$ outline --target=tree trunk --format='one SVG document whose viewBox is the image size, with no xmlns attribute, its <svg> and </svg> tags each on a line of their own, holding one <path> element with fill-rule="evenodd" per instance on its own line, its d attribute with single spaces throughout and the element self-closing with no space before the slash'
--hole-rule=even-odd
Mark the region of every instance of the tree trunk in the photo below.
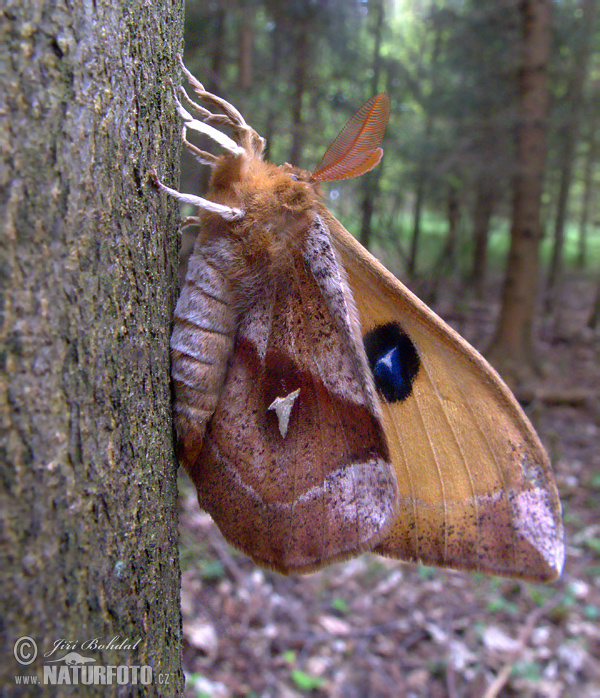
<svg viewBox="0 0 600 698">
<path fill-rule="evenodd" d="M 362 191 L 363 195 L 361 228 L 360 233 L 360 241 L 365 248 L 369 248 L 372 229 L 372 218 L 375 200 L 379 190 L 379 182 L 381 171 L 381 166 L 375 169 L 362 178 Z M 373 60 L 372 62 L 373 72 L 369 97 L 378 93 L 381 68 L 381 44 L 385 13 L 383 0 L 377 0 L 373 3 L 376 15 L 375 20 L 375 28 Z"/>
<path fill-rule="evenodd" d="M 284 27 L 278 13 L 273 13 L 274 28 L 271 34 L 270 73 L 273 77 L 272 88 L 273 94 L 272 98 L 268 101 L 265 131 L 264 135 L 266 142 L 263 158 L 267 161 L 271 161 L 271 156 L 276 125 L 279 119 L 280 111 L 280 103 L 278 97 L 278 90 L 281 83 L 281 61 L 283 45 L 283 38 Z"/>
<path fill-rule="evenodd" d="M 489 176 L 482 175 L 478 180 L 476 186 L 476 196 L 473 213 L 473 233 L 474 247 L 470 282 L 474 289 L 477 296 L 481 299 L 486 278 L 488 241 L 491 219 L 496 196 L 495 187 Z"/>
<path fill-rule="evenodd" d="M 459 191 L 455 185 L 448 185 L 446 203 L 447 207 L 448 225 L 446 237 L 443 247 L 434 265 L 432 275 L 432 282 L 425 298 L 428 305 L 435 306 L 438 300 L 440 287 L 445 284 L 447 292 L 450 287 L 449 281 L 455 276 L 458 270 L 457 262 L 458 240 L 460 213 L 460 202 Z"/>
<path fill-rule="evenodd" d="M 598 278 L 594 303 L 591 311 L 587 325 L 591 329 L 597 329 L 600 325 L 600 278 Z"/>
<path fill-rule="evenodd" d="M 573 70 L 565 101 L 569 106 L 570 111 L 560 132 L 561 149 L 558 166 L 560 178 L 554 233 L 554 242 L 548 281 L 550 290 L 555 285 L 562 270 L 564 241 L 564 228 L 566 223 L 568 199 L 575 156 L 575 146 L 577 142 L 579 133 L 579 117 L 582 105 L 583 86 L 587 72 L 591 33 L 594 22 L 595 0 L 581 0 L 580 5 L 581 10 L 580 37 L 577 46 Z"/>
<path fill-rule="evenodd" d="M 426 105 L 426 119 L 423 136 L 424 152 L 417 172 L 416 183 L 415 201 L 413 213 L 413 225 L 409 255 L 407 265 L 408 277 L 413 278 L 417 271 L 417 258 L 419 246 L 421 229 L 421 218 L 425 192 L 429 173 L 430 159 L 428 154 L 434 125 L 432 103 Z M 432 82 L 432 94 L 435 95 L 437 90 L 437 67 L 442 41 L 442 26 L 437 24 L 431 60 Z"/>
<path fill-rule="evenodd" d="M 10 136 L 3 144 L 2 259 L 4 297 L 2 403 L 4 429 L 0 510 L 2 541 L 0 552 L 3 641 L 0 670 L 10 695 L 67 695 L 64 689 L 45 691 L 16 686 L 14 677 L 43 679 L 45 672 L 75 675 L 79 669 L 57 661 L 72 651 L 92 661 L 93 671 L 107 668 L 104 685 L 99 670 L 89 686 L 68 689 L 68 695 L 116 695 L 118 678 L 108 670 L 118 666 L 126 695 L 174 695 L 182 692 L 176 473 L 173 454 L 169 378 L 169 331 L 176 286 L 178 208 L 148 184 L 148 169 L 154 165 L 169 184 L 178 178 L 180 126 L 167 86 L 182 37 L 182 3 L 113 2 L 71 3 L 59 0 L 12 4 L 3 14 L 2 41 L 8 59 L 3 61 L 1 105 Z M 135 678 L 135 667 L 148 667 Z"/>
<path fill-rule="evenodd" d="M 215 20 L 214 43 L 213 42 L 214 49 L 212 53 L 211 68 L 211 72 L 208 79 L 205 83 L 209 92 L 217 94 L 221 93 L 221 87 L 224 58 L 224 50 L 227 43 L 225 38 L 226 32 L 225 22 L 226 18 L 226 13 L 224 9 L 217 9 Z"/>
<path fill-rule="evenodd" d="M 523 0 L 520 5 L 523 28 L 521 66 L 519 76 L 519 117 L 516 139 L 516 171 L 513 186 L 513 207 L 510 248 L 500 316 L 494 340 L 490 349 L 490 358 L 513 386 L 531 377 L 533 366 L 533 324 L 536 296 L 539 248 L 541 236 L 540 211 L 546 153 L 546 137 L 549 94 L 547 72 L 551 41 L 551 0 Z"/>
<path fill-rule="evenodd" d="M 443 255 L 451 270 L 455 268 L 458 244 L 458 232 L 460 216 L 460 209 L 459 190 L 451 184 L 448 189 L 447 200 L 448 230 Z"/>
<path fill-rule="evenodd" d="M 590 210 L 593 200 L 593 192 L 595 184 L 593 176 L 593 172 L 598 153 L 598 146 L 599 138 L 597 133 L 599 121 L 600 121 L 598 107 L 594 104 L 592 107 L 592 113 L 590 119 L 588 134 L 588 150 L 585 161 L 583 179 L 583 191 L 579 225 L 578 244 L 577 267 L 584 270 L 586 264 L 587 246 L 587 232 L 590 214 Z"/>
<path fill-rule="evenodd" d="M 253 24 L 254 16 L 254 8 L 247 6 L 242 6 L 241 11 L 242 23 L 240 29 L 238 71 L 238 86 L 243 90 L 249 89 L 252 83 L 253 69 L 253 64 L 254 30 Z"/>
<path fill-rule="evenodd" d="M 410 248 L 407 266 L 407 271 L 409 278 L 413 278 L 417 270 L 417 258 L 420 240 L 421 228 L 421 219 L 424 200 L 425 189 L 428 176 L 428 170 L 426 158 L 424 156 L 418 168 L 413 215 L 413 223 Z M 430 138 L 433 126 L 433 117 L 428 113 L 424 134 L 426 143 Z"/>
<path fill-rule="evenodd" d="M 290 162 L 294 165 L 300 166 L 304 141 L 304 128 L 302 104 L 307 85 L 307 78 L 309 46 L 309 26 L 307 22 L 301 22 L 299 27 L 295 52 L 297 61 L 294 82 L 294 93 L 292 107 L 292 143 L 290 155 Z"/>
</svg>

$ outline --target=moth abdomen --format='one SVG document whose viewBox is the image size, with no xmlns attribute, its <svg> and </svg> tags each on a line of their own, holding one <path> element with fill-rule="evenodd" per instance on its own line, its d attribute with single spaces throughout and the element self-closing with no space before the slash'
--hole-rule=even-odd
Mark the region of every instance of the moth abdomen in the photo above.
<svg viewBox="0 0 600 698">
<path fill-rule="evenodd" d="M 225 378 L 228 360 L 233 348 L 236 326 L 236 316 L 233 306 L 230 282 L 200 252 L 190 257 L 185 281 L 175 309 L 173 331 L 171 336 L 172 376 L 174 391 L 174 418 L 178 441 L 177 449 L 180 461 L 187 466 L 192 466 L 200 452 L 206 427 L 216 408 Z"/>
</svg>

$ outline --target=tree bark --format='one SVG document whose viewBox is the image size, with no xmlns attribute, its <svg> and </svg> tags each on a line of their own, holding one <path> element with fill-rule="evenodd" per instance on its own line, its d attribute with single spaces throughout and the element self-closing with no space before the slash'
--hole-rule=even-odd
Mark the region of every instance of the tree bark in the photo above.
<svg viewBox="0 0 600 698">
<path fill-rule="evenodd" d="M 515 385 L 531 377 L 533 369 L 533 325 L 537 286 L 539 245 L 541 237 L 540 211 L 546 153 L 546 138 L 549 95 L 547 71 L 551 44 L 551 0 L 522 0 L 520 7 L 523 28 L 521 66 L 519 76 L 519 118 L 516 137 L 516 170 L 513 186 L 513 206 L 510 248 L 500 316 L 494 340 L 488 354 L 510 384 Z"/>
<path fill-rule="evenodd" d="M 48 666 L 71 670 L 65 663 L 47 664 L 73 651 L 93 660 L 93 666 L 150 666 L 153 683 L 144 686 L 127 672 L 126 695 L 178 695 L 182 690 L 176 473 L 173 453 L 169 380 L 169 333 L 176 288 L 178 208 L 149 185 L 148 170 L 154 165 L 171 185 L 178 178 L 180 126 L 167 86 L 182 41 L 182 4 L 177 0 L 158 3 L 100 0 L 90 3 L 41 0 L 22 3 L 9 1 L 2 13 L 3 62 L 0 107 L 7 127 L 2 148 L 2 290 L 4 310 L 1 340 L 4 357 L 1 382 L 3 429 L 0 554 L 3 640 L 0 670 L 11 695 L 51 695 L 40 688 L 14 685 L 12 676 L 35 675 L 40 681 Z M 117 695 L 115 677 L 109 687 L 94 682 L 68 695 Z M 37 644 L 37 658 L 31 664 L 18 664 L 15 654 L 33 657 L 33 646 L 14 645 L 24 635 Z"/>
</svg>

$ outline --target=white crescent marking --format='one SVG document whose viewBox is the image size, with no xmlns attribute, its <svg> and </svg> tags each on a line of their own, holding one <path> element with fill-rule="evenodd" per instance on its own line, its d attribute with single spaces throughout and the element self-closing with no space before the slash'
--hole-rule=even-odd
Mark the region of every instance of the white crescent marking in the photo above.
<svg viewBox="0 0 600 698">
<path fill-rule="evenodd" d="M 288 428 L 289 420 L 294 403 L 300 392 L 300 388 L 284 397 L 277 397 L 268 408 L 269 410 L 274 409 L 277 415 L 279 426 L 279 430 L 282 438 L 285 438 Z"/>
</svg>

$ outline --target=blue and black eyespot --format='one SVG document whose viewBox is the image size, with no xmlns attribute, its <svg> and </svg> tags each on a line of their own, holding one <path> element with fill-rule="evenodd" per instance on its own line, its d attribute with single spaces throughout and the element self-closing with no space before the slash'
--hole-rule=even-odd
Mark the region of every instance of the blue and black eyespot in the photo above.
<svg viewBox="0 0 600 698">
<path fill-rule="evenodd" d="M 406 399 L 412 393 L 412 386 L 420 367 L 420 359 L 414 344 L 398 323 L 391 322 L 377 327 L 365 334 L 363 341 L 367 357 L 375 382 L 377 390 L 387 402 L 398 402 Z"/>
</svg>

